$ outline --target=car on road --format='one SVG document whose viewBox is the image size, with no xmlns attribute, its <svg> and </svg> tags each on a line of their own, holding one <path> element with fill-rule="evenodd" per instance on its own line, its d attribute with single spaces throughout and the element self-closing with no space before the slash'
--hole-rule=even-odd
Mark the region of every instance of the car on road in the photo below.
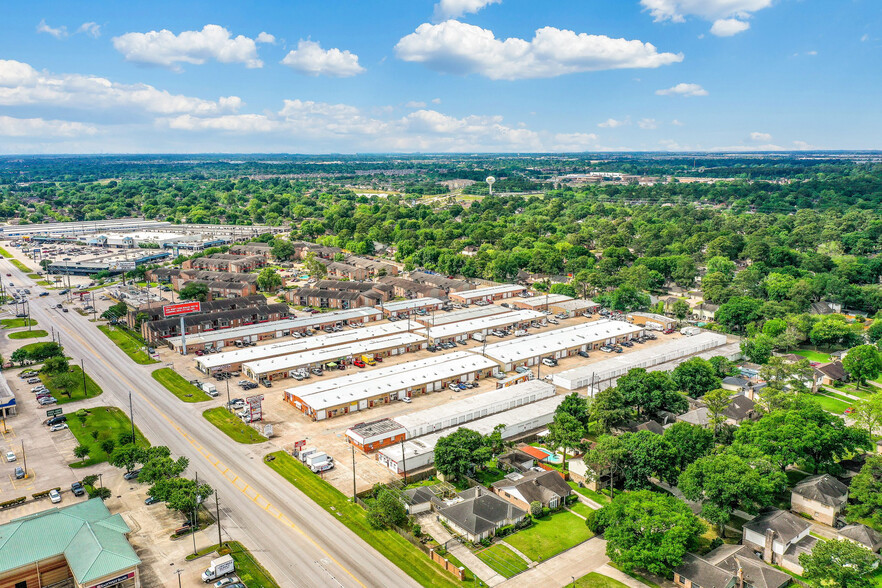
<svg viewBox="0 0 882 588">
<path fill-rule="evenodd" d="M 25 476 L 25 472 L 23 468 L 19 466 L 15 468 L 15 479 L 23 479 Z"/>
<path fill-rule="evenodd" d="M 60 424 L 52 425 L 49 430 L 51 432 L 55 432 L 63 430 L 68 429 L 68 425 L 65 423 L 58 423 Z"/>
<path fill-rule="evenodd" d="M 71 489 L 75 497 L 81 496 L 85 494 L 85 489 L 81 482 L 75 482 L 71 484 Z"/>
<path fill-rule="evenodd" d="M 39 297 L 42 297 L 49 296 L 49 292 L 43 291 L 45 292 L 40 292 Z"/>
<path fill-rule="evenodd" d="M 69 312 L 69 309 L 65 307 L 63 309 L 62 307 L 62 312 L 67 313 Z"/>
<path fill-rule="evenodd" d="M 9 450 L 6 454 L 6 461 L 9 462 L 15 462 L 17 458 L 16 457 L 15 453 Z"/>
<path fill-rule="evenodd" d="M 136 469 L 125 473 L 124 475 L 124 479 L 127 480 L 132 480 L 137 478 L 141 470 L 140 469 Z"/>
<path fill-rule="evenodd" d="M 51 503 L 55 504 L 56 503 L 60 503 L 61 501 L 61 496 L 58 490 L 57 489 L 53 489 L 49 491 L 49 496 Z"/>
</svg>

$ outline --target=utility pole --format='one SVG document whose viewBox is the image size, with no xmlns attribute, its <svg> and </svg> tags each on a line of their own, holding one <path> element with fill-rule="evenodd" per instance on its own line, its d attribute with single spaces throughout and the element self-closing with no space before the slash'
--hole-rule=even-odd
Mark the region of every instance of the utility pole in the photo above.
<svg viewBox="0 0 882 588">
<path fill-rule="evenodd" d="M 196 496 L 196 503 L 193 510 L 193 524 L 191 528 L 191 533 L 193 538 L 193 542 L 194 556 L 198 554 L 196 546 L 196 532 L 198 529 L 197 519 L 198 497 L 198 472 L 195 472 Z"/>
<path fill-rule="evenodd" d="M 355 460 L 354 445 L 350 442 L 351 447 L 352 465 L 353 477 L 352 475 L 353 493 L 353 500 L 354 504 L 357 500 L 356 481 L 356 469 Z"/>
<path fill-rule="evenodd" d="M 407 481 L 406 462 L 406 458 L 403 443 L 404 439 L 402 438 L 400 442 L 400 446 L 402 454 L 402 460 L 403 478 L 404 484 L 406 487 Z"/>
<path fill-rule="evenodd" d="M 87 383 L 86 374 L 84 368 L 84 361 L 85 360 L 81 359 L 81 370 L 83 377 L 84 396 L 87 398 L 88 396 Z"/>
<path fill-rule="evenodd" d="M 24 467 L 25 475 L 25 479 L 29 478 L 28 477 L 28 470 L 27 465 L 26 452 L 24 444 L 24 440 L 23 439 L 21 443 L 21 447 L 23 458 Z M 5 426 L 5 421 L 4 424 Z"/>
<path fill-rule="evenodd" d="M 130 416 L 131 427 L 131 431 L 133 439 L 133 444 L 136 444 L 135 426 L 134 424 L 133 413 L 132 394 L 130 390 L 129 392 Z"/>
<path fill-rule="evenodd" d="M 219 507 L 219 498 L 218 493 L 219 492 L 215 491 L 216 505 L 216 514 L 218 530 L 218 548 L 219 550 L 222 544 L 221 527 L 221 523 Z"/>
<path fill-rule="evenodd" d="M 181 569 L 178 569 L 174 572 L 178 577 L 179 588 L 182 588 L 181 579 L 181 574 L 185 571 Z"/>
<path fill-rule="evenodd" d="M 227 408 L 228 411 L 232 411 L 231 404 L 231 400 L 229 382 L 229 378 L 227 378 L 226 381 L 226 390 L 228 399 Z"/>
</svg>

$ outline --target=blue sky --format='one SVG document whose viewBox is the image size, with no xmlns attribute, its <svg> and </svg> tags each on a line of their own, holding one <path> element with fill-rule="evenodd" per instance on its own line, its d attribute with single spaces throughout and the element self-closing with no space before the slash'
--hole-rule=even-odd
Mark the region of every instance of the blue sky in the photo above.
<svg viewBox="0 0 882 588">
<path fill-rule="evenodd" d="M 127 2 L 93 1 L 6 2 L 0 22 L 0 153 L 292 152 L 297 153 L 497 151 L 882 149 L 882 1 L 873 0 L 330 0 Z"/>
</svg>

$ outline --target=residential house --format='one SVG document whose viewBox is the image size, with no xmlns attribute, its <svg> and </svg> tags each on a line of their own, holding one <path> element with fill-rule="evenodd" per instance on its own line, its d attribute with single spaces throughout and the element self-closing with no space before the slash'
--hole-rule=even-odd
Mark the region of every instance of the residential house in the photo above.
<svg viewBox="0 0 882 588">
<path fill-rule="evenodd" d="M 469 541 L 476 543 L 486 538 L 494 536 L 497 530 L 502 527 L 519 523 L 526 518 L 527 512 L 502 499 L 481 486 L 476 486 L 457 495 L 456 499 L 447 502 L 447 505 L 437 509 L 439 520 L 443 521 L 457 533 Z"/>
<path fill-rule="evenodd" d="M 350 256 L 344 261 L 349 265 L 364 269 L 369 277 L 388 275 L 394 276 L 398 274 L 398 268 L 396 265 L 374 260 L 368 258 L 357 256 Z"/>
<path fill-rule="evenodd" d="M 247 273 L 264 266 L 267 260 L 265 257 L 257 255 L 242 256 L 227 254 L 214 254 L 205 257 L 201 257 L 186 260 L 182 265 L 182 269 L 194 269 L 225 272 L 240 273 Z"/>
<path fill-rule="evenodd" d="M 630 421 L 617 428 L 620 432 L 628 432 L 635 433 L 646 430 L 654 433 L 660 435 L 664 433 L 664 428 L 661 424 L 654 420 L 648 420 L 644 422 Z"/>
<path fill-rule="evenodd" d="M 685 554 L 682 564 L 674 568 L 674 583 L 683 588 L 782 588 L 791 584 L 791 576 L 770 566 L 758 558 L 748 547 L 741 545 L 721 545 L 704 556 L 700 556 L 690 553 Z"/>
<path fill-rule="evenodd" d="M 845 484 L 828 474 L 821 474 L 804 479 L 795 485 L 791 494 L 791 510 L 807 515 L 814 520 L 826 525 L 833 526 L 836 519 L 846 506 L 848 497 L 848 488 Z"/>
<path fill-rule="evenodd" d="M 286 290 L 284 294 L 286 300 L 293 305 L 320 308 L 327 308 L 345 310 L 366 306 L 362 293 L 357 291 L 346 291 L 306 288 Z"/>
<path fill-rule="evenodd" d="M 852 524 L 844 527 L 838 531 L 838 539 L 851 541 L 867 548 L 876 553 L 882 548 L 882 534 L 865 525 L 859 524 Z"/>
<path fill-rule="evenodd" d="M 435 494 L 426 486 L 419 487 L 405 490 L 402 493 L 402 497 L 406 510 L 411 516 L 432 510 L 432 504 Z"/>
<path fill-rule="evenodd" d="M 265 305 L 267 302 L 265 296 L 258 294 L 239 297 L 230 297 L 225 299 L 202 302 L 200 312 L 206 313 Z M 136 329 L 140 319 L 140 323 L 162 320 L 166 318 L 162 308 L 168 304 L 167 300 L 144 304 L 134 308 L 129 306 L 126 318 L 127 325 L 132 329 Z"/>
<path fill-rule="evenodd" d="M 755 402 L 746 396 L 742 395 L 736 395 L 731 398 L 729 405 L 723 410 L 722 415 L 724 419 L 723 423 L 733 425 L 738 425 L 745 420 L 757 417 L 757 413 L 755 409 Z M 675 418 L 680 422 L 686 422 L 704 427 L 710 426 L 711 416 L 710 412 L 701 400 L 692 402 L 697 407 Z"/>
<path fill-rule="evenodd" d="M 692 308 L 692 314 L 697 320 L 710 321 L 715 320 L 715 314 L 720 309 L 718 305 L 703 302 Z"/>
<path fill-rule="evenodd" d="M 433 285 L 445 291 L 445 294 L 460 292 L 475 289 L 474 285 L 466 281 L 452 278 L 448 278 L 442 275 L 418 271 L 410 272 L 409 278 L 414 281 L 420 283 Z"/>
<path fill-rule="evenodd" d="M 327 272 L 328 277 L 345 278 L 349 280 L 364 280 L 368 278 L 370 274 L 366 268 L 359 267 L 342 262 L 330 262 L 326 264 Z"/>
<path fill-rule="evenodd" d="M 442 299 L 447 297 L 447 292 L 443 289 L 435 285 L 422 283 L 409 279 L 393 276 L 387 276 L 379 279 L 379 285 L 390 287 L 392 288 L 393 297 L 411 299 L 425 297 L 438 298 Z"/>
<path fill-rule="evenodd" d="M 528 454 L 518 449 L 513 449 L 497 457 L 497 467 L 505 471 L 515 471 L 524 472 L 530 470 L 535 465 L 535 459 Z"/>
<path fill-rule="evenodd" d="M 251 306 L 215 312 L 203 312 L 183 315 L 184 327 L 187 335 L 192 334 L 231 328 L 259 323 L 279 321 L 289 316 L 289 305 L 282 303 L 275 303 L 256 306 Z M 180 331 L 181 317 L 171 318 L 142 323 L 141 328 L 142 336 L 151 344 L 167 338 L 181 335 Z"/>
<path fill-rule="evenodd" d="M 845 370 L 841 362 L 837 360 L 815 367 L 815 377 L 816 383 L 826 386 L 831 386 L 841 382 L 848 382 L 849 376 Z"/>
<path fill-rule="evenodd" d="M 810 553 L 818 540 L 809 534 L 812 527 L 810 522 L 790 512 L 776 509 L 767 509 L 743 526 L 742 543 L 760 555 L 766 563 L 780 565 L 800 575 L 803 571 L 798 561 L 799 554 Z"/>
<path fill-rule="evenodd" d="M 537 501 L 541 503 L 543 507 L 554 509 L 561 507 L 568 496 L 572 493 L 572 489 L 557 471 L 531 471 L 523 473 L 517 472 L 509 474 L 503 479 L 493 483 L 490 488 L 493 492 L 519 508 L 529 511 L 531 503 Z"/>
<path fill-rule="evenodd" d="M 260 256 L 267 260 L 272 259 L 272 246 L 267 243 L 255 242 L 250 242 L 243 245 L 232 245 L 228 251 L 229 255 L 246 256 Z"/>
</svg>

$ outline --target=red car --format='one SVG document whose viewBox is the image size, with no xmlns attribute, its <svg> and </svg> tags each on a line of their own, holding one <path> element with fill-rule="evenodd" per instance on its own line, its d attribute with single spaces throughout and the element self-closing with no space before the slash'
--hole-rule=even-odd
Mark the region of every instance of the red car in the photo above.
<svg viewBox="0 0 882 588">
<path fill-rule="evenodd" d="M 357 367 L 362 368 L 366 367 L 366 366 L 365 362 L 360 359 L 355 359 L 352 364 L 356 366 Z"/>
</svg>

